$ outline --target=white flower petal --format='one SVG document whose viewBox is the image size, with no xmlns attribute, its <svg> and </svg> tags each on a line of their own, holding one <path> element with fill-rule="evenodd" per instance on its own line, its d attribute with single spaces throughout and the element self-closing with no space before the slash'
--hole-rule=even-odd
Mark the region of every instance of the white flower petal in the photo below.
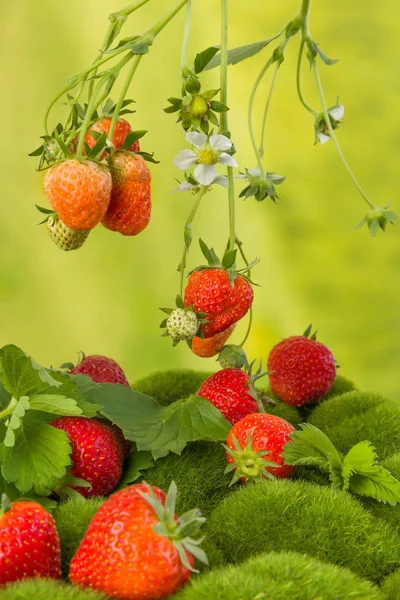
<svg viewBox="0 0 400 600">
<path fill-rule="evenodd" d="M 343 118 L 345 110 L 343 105 L 336 105 L 328 110 L 329 114 L 337 121 L 338 121 Z"/>
<path fill-rule="evenodd" d="M 178 192 L 184 192 L 195 188 L 200 186 L 194 186 L 194 185 L 187 182 L 183 182 L 179 184 L 179 185 L 176 189 L 172 190 L 173 193 Z"/>
<path fill-rule="evenodd" d="M 228 150 L 232 147 L 232 143 L 230 139 L 225 136 L 221 134 L 213 134 L 215 135 L 211 135 L 209 140 L 211 148 L 218 151 L 224 151 Z"/>
<path fill-rule="evenodd" d="M 330 137 L 322 133 L 318 133 L 318 139 L 321 144 L 324 144 L 329 141 Z"/>
<path fill-rule="evenodd" d="M 228 154 L 224 152 L 220 154 L 217 161 L 226 166 L 232 167 L 236 167 L 238 166 L 236 161 L 233 157 Z"/>
<path fill-rule="evenodd" d="M 248 169 L 247 172 L 250 176 L 255 178 L 259 178 L 261 174 L 261 172 L 259 168 L 254 168 L 252 169 Z"/>
<path fill-rule="evenodd" d="M 188 169 L 196 162 L 197 158 L 196 154 L 192 150 L 186 149 L 177 154 L 174 160 L 174 165 L 178 168 L 184 170 Z"/>
<path fill-rule="evenodd" d="M 229 186 L 229 181 L 228 177 L 221 175 L 219 175 L 214 179 L 213 183 L 216 184 L 220 185 L 223 187 L 228 188 Z"/>
<path fill-rule="evenodd" d="M 207 142 L 207 137 L 208 136 L 203 133 L 197 132 L 190 132 L 186 134 L 186 138 L 189 143 L 196 147 L 201 148 L 205 146 Z"/>
<path fill-rule="evenodd" d="M 201 185 L 207 186 L 211 184 L 214 180 L 217 174 L 216 169 L 214 165 L 200 164 L 195 168 L 194 175 Z"/>
</svg>

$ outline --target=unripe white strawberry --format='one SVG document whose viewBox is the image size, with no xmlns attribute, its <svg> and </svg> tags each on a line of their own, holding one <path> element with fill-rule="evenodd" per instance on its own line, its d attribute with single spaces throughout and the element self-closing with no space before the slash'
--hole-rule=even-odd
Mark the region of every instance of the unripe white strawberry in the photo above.
<svg viewBox="0 0 400 600">
<path fill-rule="evenodd" d="M 198 317 L 193 311 L 181 308 L 177 308 L 170 313 L 166 325 L 169 336 L 175 341 L 192 339 L 198 331 L 200 324 Z"/>
<path fill-rule="evenodd" d="M 69 251 L 79 249 L 85 242 L 89 234 L 90 230 L 82 231 L 74 230 L 65 225 L 56 214 L 51 214 L 47 220 L 46 227 L 49 234 L 52 239 L 59 248 L 65 251 Z"/>
</svg>

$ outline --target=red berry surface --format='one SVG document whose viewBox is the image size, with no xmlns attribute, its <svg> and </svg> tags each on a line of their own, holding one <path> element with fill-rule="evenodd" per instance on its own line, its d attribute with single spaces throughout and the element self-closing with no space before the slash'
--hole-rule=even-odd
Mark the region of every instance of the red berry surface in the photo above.
<svg viewBox="0 0 400 600">
<path fill-rule="evenodd" d="M 242 275 L 237 275 L 232 284 L 229 278 L 229 272 L 221 268 L 211 268 L 191 273 L 189 278 L 184 297 L 184 303 L 186 307 L 193 306 L 195 312 L 202 312 L 207 314 L 208 323 L 201 327 L 205 338 L 209 338 L 225 330 L 245 316 L 253 301 L 253 290 L 250 283 Z"/>
<path fill-rule="evenodd" d="M 191 348 L 192 352 L 198 356 L 207 358 L 214 356 L 220 352 L 235 328 L 236 326 L 236 322 L 229 327 L 225 330 L 209 338 L 201 338 L 197 336 L 193 337 L 192 342 Z"/>
<path fill-rule="evenodd" d="M 271 389 L 275 395 L 285 402 L 293 406 L 300 406 L 308 403 L 317 402 L 329 392 L 334 382 L 336 375 L 336 364 L 335 359 L 330 349 L 321 343 L 303 336 L 292 336 L 278 343 L 272 350 L 269 356 L 267 364 Z"/>
<path fill-rule="evenodd" d="M 72 374 L 83 374 L 89 376 L 95 383 L 109 383 L 125 385 L 125 386 L 130 387 L 130 385 L 122 369 L 117 362 L 110 358 L 100 355 L 90 355 L 83 358 L 83 360 L 75 367 L 71 371 Z"/>
<path fill-rule="evenodd" d="M 151 213 L 151 191 L 150 186 L 151 174 L 144 159 L 139 155 L 133 156 L 125 152 L 118 152 L 113 155 L 112 163 L 115 168 L 113 172 L 113 183 L 110 204 L 102 223 L 106 228 L 120 233 L 127 236 L 135 236 L 145 229 L 150 221 Z"/>
<path fill-rule="evenodd" d="M 246 415 L 258 412 L 258 404 L 254 397 L 250 395 L 249 380 L 249 375 L 243 370 L 236 368 L 228 368 L 217 372 L 204 381 L 197 394 L 202 397 L 210 401 L 214 406 L 220 410 L 226 419 L 232 424 L 236 423 Z"/>
<path fill-rule="evenodd" d="M 70 568 L 70 579 L 73 584 L 92 588 L 105 593 L 114 598 L 134 600 L 154 600 L 164 598 L 172 594 L 188 580 L 190 572 L 182 563 L 175 545 L 166 537 L 157 534 L 152 527 L 159 522 L 156 512 L 146 500 L 140 496 L 139 491 L 148 494 L 148 488 L 143 484 L 135 484 L 112 495 L 99 510 L 94 517 L 78 550 L 72 560 Z M 152 487 L 153 491 L 161 503 L 165 502 L 165 493 L 158 488 Z M 189 563 L 193 565 L 193 557 L 186 553 Z"/>
<path fill-rule="evenodd" d="M 76 477 L 84 480 L 91 484 L 91 489 L 79 486 L 71 486 L 87 498 L 108 495 L 115 488 L 122 476 L 123 450 L 119 441 L 109 426 L 105 426 L 101 420 L 84 417 L 60 417 L 50 422 L 53 427 L 64 430 L 69 436 L 72 446 L 72 452 L 71 457 L 72 461 L 71 474 Z"/>
<path fill-rule="evenodd" d="M 290 434 L 294 431 L 294 427 L 282 418 L 273 415 L 262 413 L 256 413 L 244 417 L 233 426 L 228 435 L 227 442 L 227 446 L 232 450 L 237 450 L 232 437 L 236 438 L 241 448 L 245 449 L 247 443 L 250 435 L 252 432 L 252 449 L 256 452 L 270 451 L 264 458 L 281 466 L 278 467 L 268 467 L 267 471 L 278 478 L 288 478 L 293 474 L 295 467 L 284 464 L 284 459 L 280 456 L 286 443 L 290 440 Z M 233 457 L 227 452 L 227 459 L 230 464 L 234 461 Z"/>
<path fill-rule="evenodd" d="M 17 580 L 35 577 L 42 577 L 59 579 L 61 575 L 60 552 L 60 542 L 54 519 L 42 506 L 35 502 L 23 500 L 12 503 L 10 509 L 5 512 L 0 511 L 0 586 Z"/>
<path fill-rule="evenodd" d="M 92 161 L 86 160 L 81 162 L 76 159 L 70 159 L 54 165 L 46 171 L 44 182 L 45 192 L 53 209 L 58 215 L 63 223 L 74 230 L 86 231 L 92 229 L 103 219 L 110 202 L 112 182 L 110 173 L 106 166 L 100 165 Z"/>
<path fill-rule="evenodd" d="M 108 136 L 111 124 L 111 117 L 103 117 L 91 125 L 85 135 L 85 141 L 91 149 L 95 145 L 96 141 L 91 131 L 93 131 L 100 133 L 104 133 Z M 122 148 L 126 137 L 132 130 L 131 126 L 128 121 L 122 118 L 119 118 L 116 123 L 113 135 L 113 140 L 114 152 Z M 132 152 L 140 152 L 140 146 L 139 141 L 136 141 L 128 150 Z M 108 155 L 105 151 L 100 158 L 104 158 Z"/>
</svg>

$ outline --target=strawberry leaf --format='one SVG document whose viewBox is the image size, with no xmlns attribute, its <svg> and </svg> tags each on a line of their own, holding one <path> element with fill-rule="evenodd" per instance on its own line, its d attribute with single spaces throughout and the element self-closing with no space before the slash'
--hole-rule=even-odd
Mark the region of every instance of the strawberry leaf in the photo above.
<svg viewBox="0 0 400 600">
<path fill-rule="evenodd" d="M 67 416 L 75 416 L 82 415 L 83 411 L 78 406 L 76 400 L 62 395 L 48 394 L 39 394 L 30 397 L 29 402 L 31 409 L 48 413 Z"/>
<path fill-rule="evenodd" d="M 235 48 L 228 51 L 228 63 L 233 65 L 253 56 L 261 51 L 270 43 L 278 37 L 278 34 L 268 39 Z M 205 70 L 209 70 L 220 66 L 221 62 L 221 54 L 218 54 L 212 58 L 205 67 Z"/>
<path fill-rule="evenodd" d="M 222 415 L 211 403 L 204 399 L 196 396 L 192 396 L 186 399 L 177 401 L 165 407 L 158 404 L 154 399 L 123 386 L 117 386 L 110 384 L 102 384 L 97 389 L 89 390 L 89 398 L 102 406 L 102 412 L 113 422 L 122 428 L 126 438 L 135 442 L 139 451 L 150 451 L 155 459 L 165 456 L 170 452 L 180 454 L 186 446 L 188 442 L 201 440 L 216 441 L 225 441 L 231 426 Z"/>
<path fill-rule="evenodd" d="M 32 490 L 39 495 L 49 495 L 66 473 L 66 468 L 70 463 L 70 457 L 71 449 L 68 437 L 66 433 L 47 424 L 44 420 L 38 419 L 36 411 L 31 411 L 26 414 L 21 428 L 17 431 L 14 447 L 10 448 L 3 445 L 1 450 L 2 474 L 7 482 L 14 483 L 19 491 L 26 494 Z"/>
<path fill-rule="evenodd" d="M 197 54 L 195 58 L 194 65 L 194 70 L 197 75 L 204 70 L 213 58 L 220 50 L 220 46 L 212 46 Z"/>
<path fill-rule="evenodd" d="M 141 471 L 145 470 L 153 466 L 154 462 L 152 457 L 151 452 L 133 452 L 125 462 L 124 467 L 123 474 L 117 489 L 123 488 L 137 480 L 142 475 Z"/>
<path fill-rule="evenodd" d="M 342 461 L 335 447 L 326 435 L 316 427 L 310 424 L 300 424 L 302 431 L 296 431 L 290 434 L 291 441 L 286 444 L 282 453 L 285 463 L 289 465 L 312 465 L 329 472 L 341 470 Z"/>
<path fill-rule="evenodd" d="M 25 354 L 21 349 L 13 345 L 7 345 L 0 349 L 0 377 L 6 390 L 17 399 L 21 397 L 42 391 L 47 386 L 59 387 L 60 383 L 54 379 L 48 371 L 39 365 Z"/>
</svg>

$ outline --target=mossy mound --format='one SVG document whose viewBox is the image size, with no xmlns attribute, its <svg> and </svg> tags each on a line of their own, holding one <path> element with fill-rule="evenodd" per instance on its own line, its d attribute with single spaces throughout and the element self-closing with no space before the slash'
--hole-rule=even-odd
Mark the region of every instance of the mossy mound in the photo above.
<svg viewBox="0 0 400 600">
<path fill-rule="evenodd" d="M 132 383 L 132 389 L 152 397 L 163 406 L 168 405 L 177 400 L 186 398 L 198 391 L 201 385 L 212 373 L 187 369 L 177 369 L 173 370 L 158 371 L 139 379 Z"/>
<path fill-rule="evenodd" d="M 382 595 L 385 600 L 400 600 L 400 570 L 397 570 L 381 583 L 381 591 Z"/>
<path fill-rule="evenodd" d="M 60 537 L 61 547 L 62 575 L 67 579 L 69 572 L 69 567 L 71 560 L 84 536 L 85 533 L 93 517 L 105 500 L 101 498 L 95 498 L 91 499 L 86 499 L 78 500 L 72 499 L 62 503 L 55 509 L 53 516 L 56 522 L 56 526 Z"/>
<path fill-rule="evenodd" d="M 360 497 L 360 501 L 367 510 L 376 517 L 385 521 L 400 532 L 400 503 L 394 506 L 380 502 L 368 497 Z M 387 470 L 398 480 L 400 480 L 400 453 L 398 453 L 379 463 Z"/>
<path fill-rule="evenodd" d="M 181 514 L 186 511 L 195 508 L 199 508 L 203 515 L 208 516 L 219 502 L 232 491 L 228 486 L 233 475 L 225 475 L 224 471 L 227 465 L 225 451 L 221 443 L 207 442 L 195 442 L 188 445 L 180 456 L 172 453 L 165 457 L 157 460 L 152 468 L 145 471 L 142 478 L 150 484 L 159 487 L 164 490 L 168 489 L 172 480 L 176 483 L 179 493 L 177 504 L 177 513 Z"/>
<path fill-rule="evenodd" d="M 279 417 L 285 420 L 291 424 L 296 428 L 303 420 L 299 412 L 296 408 L 289 405 L 280 400 L 274 395 L 269 387 L 261 390 L 261 392 L 266 396 L 270 398 L 275 402 L 274 406 L 266 401 L 264 401 L 265 412 Z"/>
<path fill-rule="evenodd" d="M 308 554 L 323 561 L 346 567 L 366 578 L 378 581 L 400 566 L 400 539 L 397 532 L 384 522 L 374 518 L 348 493 L 302 481 L 275 480 L 242 487 L 221 502 L 213 512 L 207 524 L 206 532 L 224 555 L 228 563 L 238 563 L 256 554 L 273 551 L 293 551 Z"/>
<path fill-rule="evenodd" d="M 340 452 L 345 453 L 355 444 L 361 441 L 369 440 L 375 448 L 381 460 L 394 454 L 400 448 L 400 402 L 386 399 L 376 394 L 352 391 L 333 398 L 328 402 L 324 402 L 313 411 L 308 421 L 325 432 Z"/>
<path fill-rule="evenodd" d="M 0 595 L 1 600 L 107 600 L 108 596 L 95 591 L 78 587 L 51 579 L 46 579 L 36 578 L 13 583 L 5 588 L 1 588 Z"/>
<path fill-rule="evenodd" d="M 210 572 L 202 576 L 191 579 L 190 583 L 173 597 L 177 600 L 252 600 L 258 599 L 273 600 L 330 600 L 347 599 L 383 600 L 380 591 L 369 582 L 358 577 L 349 570 L 321 562 L 308 556 L 290 552 L 275 553 L 271 552 L 251 559 L 239 566 L 230 566 Z"/>
</svg>

